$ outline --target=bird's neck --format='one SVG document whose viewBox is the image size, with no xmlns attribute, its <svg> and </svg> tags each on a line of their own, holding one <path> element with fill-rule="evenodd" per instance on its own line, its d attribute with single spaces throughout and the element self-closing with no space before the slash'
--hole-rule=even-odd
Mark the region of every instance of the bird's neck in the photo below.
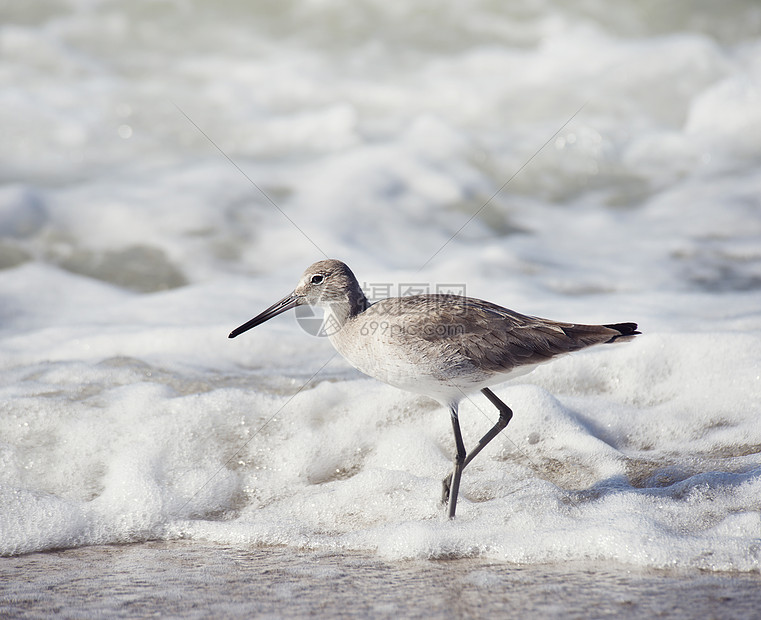
<svg viewBox="0 0 761 620">
<path fill-rule="evenodd" d="M 362 291 L 358 288 L 349 292 L 344 300 L 337 301 L 332 301 L 324 307 L 326 318 L 334 327 L 339 329 L 350 319 L 365 311 L 370 306 L 369 302 Z"/>
</svg>

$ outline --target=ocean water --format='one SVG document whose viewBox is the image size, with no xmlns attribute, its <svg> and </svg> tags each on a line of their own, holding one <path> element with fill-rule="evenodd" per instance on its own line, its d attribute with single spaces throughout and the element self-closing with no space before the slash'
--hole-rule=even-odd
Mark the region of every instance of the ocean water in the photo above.
<svg viewBox="0 0 761 620">
<path fill-rule="evenodd" d="M 755 0 L 714 3 L 634 1 L 614 7 L 599 0 L 390 4 L 379 0 L 302 2 L 49 0 L 0 7 L 0 373 L 0 556 L 17 556 L 52 550 L 84 548 L 125 543 L 198 544 L 201 549 L 270 549 L 325 554 L 385 566 L 447 559 L 556 571 L 566 563 L 753 576 L 761 571 L 761 60 L 761 8 Z M 602 347 L 560 359 L 494 391 L 516 412 L 510 426 L 464 471 L 457 520 L 447 521 L 438 496 L 454 450 L 448 414 L 432 402 L 359 375 L 290 313 L 230 341 L 226 334 L 290 291 L 305 267 L 327 255 L 349 263 L 370 297 L 452 288 L 533 315 L 582 323 L 637 321 L 643 334 L 631 343 Z M 460 406 L 466 447 L 494 423 L 497 412 L 478 394 Z"/>
</svg>

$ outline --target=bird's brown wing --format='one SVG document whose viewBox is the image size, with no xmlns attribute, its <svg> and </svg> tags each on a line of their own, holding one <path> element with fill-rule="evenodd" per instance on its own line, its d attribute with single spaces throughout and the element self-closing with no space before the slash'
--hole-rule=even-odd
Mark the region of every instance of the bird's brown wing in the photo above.
<svg viewBox="0 0 761 620">
<path fill-rule="evenodd" d="M 458 296 L 436 295 L 422 295 L 383 300 L 377 309 L 392 317 L 398 327 L 398 337 L 406 339 L 419 339 L 429 342 L 436 342 L 449 352 L 449 357 L 467 360 L 486 372 L 506 373 L 519 366 L 543 363 L 556 356 L 572 352 L 589 346 L 610 342 L 619 337 L 636 334 L 636 324 L 623 324 L 607 326 L 564 323 L 524 315 L 482 300 Z"/>
</svg>

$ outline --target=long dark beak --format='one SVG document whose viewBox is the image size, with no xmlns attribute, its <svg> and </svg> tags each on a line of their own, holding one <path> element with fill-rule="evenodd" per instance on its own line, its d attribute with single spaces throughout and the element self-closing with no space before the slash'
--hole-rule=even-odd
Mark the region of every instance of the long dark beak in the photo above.
<svg viewBox="0 0 761 620">
<path fill-rule="evenodd" d="M 228 338 L 234 338 L 239 335 L 296 306 L 300 303 L 301 297 L 296 295 L 295 293 L 291 293 L 265 310 L 261 313 L 244 324 L 234 330 L 229 334 Z"/>
</svg>

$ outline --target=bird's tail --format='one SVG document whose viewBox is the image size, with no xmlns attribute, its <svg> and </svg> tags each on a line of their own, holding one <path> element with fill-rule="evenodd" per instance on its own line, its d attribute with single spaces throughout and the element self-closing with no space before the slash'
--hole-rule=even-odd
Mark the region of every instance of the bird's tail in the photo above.
<svg viewBox="0 0 761 620">
<path fill-rule="evenodd" d="M 637 330 L 637 324 L 629 322 L 630 323 L 624 323 L 604 325 L 604 327 L 620 332 L 611 338 L 606 342 L 609 343 L 620 341 L 627 341 L 632 339 L 637 335 L 642 333 Z"/>
</svg>

